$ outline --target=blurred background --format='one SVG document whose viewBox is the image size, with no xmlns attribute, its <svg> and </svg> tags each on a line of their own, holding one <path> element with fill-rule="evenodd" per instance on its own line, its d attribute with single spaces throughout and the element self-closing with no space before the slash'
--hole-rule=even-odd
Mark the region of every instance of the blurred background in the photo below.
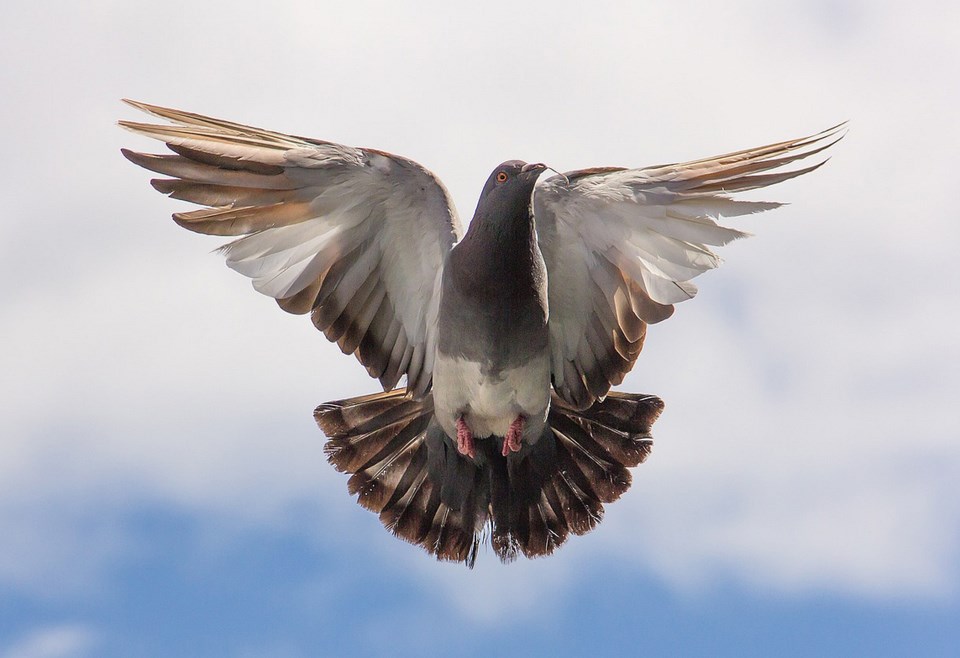
<svg viewBox="0 0 960 658">
<path fill-rule="evenodd" d="M 953 264 L 960 232 L 954 186 L 960 95 L 959 4 L 928 1 L 533 2 L 431 3 L 83 2 L 6 0 L 0 8 L 0 282 L 0 658 L 151 656 L 301 657 L 327 655 L 958 655 L 960 644 L 960 413 L 960 281 Z M 467 221 L 490 169 L 507 158 L 543 161 L 561 171 L 597 165 L 641 166 L 692 159 L 808 134 L 850 119 L 850 133 L 819 171 L 750 196 L 792 205 L 732 222 L 757 236 L 721 249 L 726 265 L 699 278 L 700 296 L 650 331 L 643 356 L 620 389 L 659 394 L 666 402 L 651 460 L 634 471 L 635 484 L 593 533 L 572 540 L 551 558 L 500 565 L 488 547 L 474 570 L 435 561 L 385 532 L 346 492 L 346 479 L 326 464 L 311 411 L 320 402 L 378 390 L 356 362 L 325 342 L 305 318 L 286 315 L 210 253 L 222 241 L 181 231 L 168 217 L 185 206 L 151 190 L 148 173 L 124 161 L 118 149 L 157 150 L 161 146 L 116 128 L 116 119 L 143 119 L 118 99 L 128 97 L 283 131 L 404 154 L 438 173 Z"/>
</svg>

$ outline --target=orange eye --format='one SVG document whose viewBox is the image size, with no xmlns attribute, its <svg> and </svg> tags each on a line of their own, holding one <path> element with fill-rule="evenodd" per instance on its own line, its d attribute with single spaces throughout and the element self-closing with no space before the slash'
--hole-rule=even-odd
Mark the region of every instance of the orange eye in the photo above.
<svg viewBox="0 0 960 658">
<path fill-rule="evenodd" d="M 508 178 L 508 175 L 504 172 L 502 171 L 497 174 L 496 180 L 501 183 L 505 182 Z"/>
</svg>

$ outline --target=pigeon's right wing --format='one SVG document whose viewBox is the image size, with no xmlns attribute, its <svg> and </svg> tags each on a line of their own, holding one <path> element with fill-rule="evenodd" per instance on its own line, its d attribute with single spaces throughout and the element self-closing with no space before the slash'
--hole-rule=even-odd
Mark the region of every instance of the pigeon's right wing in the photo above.
<svg viewBox="0 0 960 658">
<path fill-rule="evenodd" d="M 748 234 L 718 224 L 718 219 L 776 208 L 779 203 L 734 200 L 728 194 L 769 186 L 816 169 L 820 164 L 793 170 L 765 173 L 824 150 L 843 136 L 844 124 L 815 135 L 696 161 L 638 169 L 607 168 L 584 170 L 550 178 L 535 189 L 533 204 L 538 237 L 548 273 L 549 334 L 552 381 L 557 394 L 576 408 L 586 408 L 624 378 L 634 364 L 642 346 L 647 323 L 656 323 L 672 315 L 673 304 L 693 297 L 697 290 L 690 280 L 721 262 L 709 247 L 722 245 Z"/>
<path fill-rule="evenodd" d="M 228 266 L 252 279 L 255 289 L 276 299 L 282 309 L 299 314 L 310 313 L 314 324 L 345 353 L 353 353 L 386 390 L 394 387 L 405 374 L 411 391 L 423 395 L 432 381 L 439 276 L 445 256 L 461 233 L 456 213 L 445 187 L 429 171 L 408 159 L 382 152 L 287 135 L 166 108 L 128 101 L 132 106 L 173 123 L 160 125 L 123 121 L 119 124 L 137 133 L 163 141 L 175 154 L 153 155 L 122 151 L 131 162 L 172 178 L 152 180 L 153 187 L 172 197 L 203 205 L 205 209 L 173 214 L 177 224 L 199 233 L 242 237 L 222 247 Z"/>
</svg>

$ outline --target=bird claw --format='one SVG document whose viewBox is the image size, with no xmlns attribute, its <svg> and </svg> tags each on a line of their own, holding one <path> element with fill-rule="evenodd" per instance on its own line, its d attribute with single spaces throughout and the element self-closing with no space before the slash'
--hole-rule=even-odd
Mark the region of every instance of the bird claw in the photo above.
<svg viewBox="0 0 960 658">
<path fill-rule="evenodd" d="M 512 452 L 519 452 L 521 448 L 521 442 L 524 425 L 524 420 L 523 416 L 518 416 L 511 424 L 505 437 L 504 438 L 502 450 L 502 456 L 506 457 Z"/>
<path fill-rule="evenodd" d="M 459 453 L 472 459 L 476 457 L 476 452 L 474 440 L 472 433 L 461 415 L 457 421 L 457 449 Z"/>
</svg>

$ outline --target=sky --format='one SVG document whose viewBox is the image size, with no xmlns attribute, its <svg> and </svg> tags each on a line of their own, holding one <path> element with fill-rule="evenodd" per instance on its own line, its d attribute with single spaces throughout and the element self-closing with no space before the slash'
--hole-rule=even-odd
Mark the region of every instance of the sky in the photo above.
<svg viewBox="0 0 960 658">
<path fill-rule="evenodd" d="M 0 8 L 0 116 L 6 154 L 0 168 L 0 658 L 171 656 L 267 657 L 440 655 L 945 656 L 960 652 L 960 346 L 960 280 L 952 264 L 960 231 L 953 191 L 960 101 L 960 4 L 842 1 L 400 3 L 5 1 Z M 141 119 L 122 96 L 274 129 L 402 154 L 427 166 L 447 184 L 465 222 L 492 167 L 510 158 L 544 162 L 559 170 L 608 165 L 641 166 L 698 158 L 804 135 L 850 119 L 850 130 L 825 168 L 747 197 L 791 204 L 731 223 L 756 235 L 723 248 L 724 266 L 699 278 L 700 295 L 650 330 L 644 352 L 621 390 L 659 394 L 667 408 L 655 427 L 655 451 L 599 527 L 545 559 L 500 565 L 488 547 L 473 570 L 438 562 L 388 533 L 346 493 L 346 478 L 326 464 L 311 410 L 321 402 L 378 390 L 359 365 L 323 339 L 304 318 L 284 314 L 211 253 L 221 241 L 180 230 L 168 217 L 185 206 L 156 193 L 118 150 L 159 146 L 116 127 L 117 119 Z"/>
</svg>

